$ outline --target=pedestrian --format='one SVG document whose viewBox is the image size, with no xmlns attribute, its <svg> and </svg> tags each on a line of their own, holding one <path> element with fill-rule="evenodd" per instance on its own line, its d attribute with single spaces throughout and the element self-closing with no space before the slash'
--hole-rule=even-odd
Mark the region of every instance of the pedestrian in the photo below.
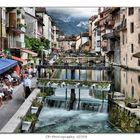
<svg viewBox="0 0 140 140">
<path fill-rule="evenodd" d="M 16 81 L 13 81 L 18 83 L 16 84 L 20 84 L 21 78 L 20 80 L 20 76 L 18 75 L 16 71 L 12 71 L 14 72 L 11 74 L 12 78 Z"/>
<path fill-rule="evenodd" d="M 12 99 L 13 89 L 11 83 L 9 83 L 11 82 L 7 83 L 8 88 L 7 91 L 9 99 Z"/>
<path fill-rule="evenodd" d="M 2 105 L 2 101 L 4 96 L 4 93 L 2 92 L 0 92 L 0 107 Z"/>
<path fill-rule="evenodd" d="M 23 84 L 25 91 L 25 99 L 27 99 L 31 92 L 31 80 L 29 76 L 25 75 L 24 82 L 23 80 Z"/>
</svg>

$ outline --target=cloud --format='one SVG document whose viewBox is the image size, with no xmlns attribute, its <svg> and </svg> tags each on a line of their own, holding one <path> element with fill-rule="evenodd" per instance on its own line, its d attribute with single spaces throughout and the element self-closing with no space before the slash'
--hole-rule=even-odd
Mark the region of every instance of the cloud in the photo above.
<svg viewBox="0 0 140 140">
<path fill-rule="evenodd" d="M 52 11 L 63 12 L 67 14 L 69 14 L 73 16 L 80 17 L 81 16 L 90 17 L 96 14 L 97 14 L 98 8 L 47 8 L 47 11 Z"/>
</svg>

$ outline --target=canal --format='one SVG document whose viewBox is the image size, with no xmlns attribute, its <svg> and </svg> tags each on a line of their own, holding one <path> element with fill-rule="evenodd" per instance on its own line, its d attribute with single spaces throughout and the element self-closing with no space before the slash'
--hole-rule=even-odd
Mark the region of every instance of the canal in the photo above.
<svg viewBox="0 0 140 140">
<path fill-rule="evenodd" d="M 35 128 L 34 132 L 37 133 L 120 133 L 121 131 L 111 126 L 108 122 L 108 121 L 107 105 L 104 106 L 101 112 L 100 108 L 101 106 L 95 103 L 94 104 L 95 108 L 94 109 L 90 108 L 90 103 L 88 107 L 81 108 L 79 109 L 75 108 L 72 110 L 68 110 L 65 105 L 65 102 L 62 101 L 65 100 L 66 91 L 67 93 L 68 98 L 70 98 L 71 89 L 67 89 L 62 87 L 56 88 L 53 97 L 57 98 L 59 100 L 55 100 L 55 103 L 51 106 L 46 102 L 39 116 L 39 120 L 36 125 Z M 109 71 L 89 70 L 81 70 L 80 73 L 80 78 L 79 75 L 79 70 L 75 70 L 75 79 L 86 80 L 102 81 L 105 80 L 112 80 L 114 84 L 114 91 L 123 93 L 126 97 L 133 97 L 140 101 L 140 72 L 124 70 L 124 69 L 118 67 L 114 67 L 113 71 Z M 81 100 L 84 99 L 82 100 L 88 99 L 96 101 L 98 100 L 102 101 L 102 96 L 100 91 L 94 91 L 89 88 L 87 89 L 81 89 L 74 87 L 76 95 L 77 100 L 79 95 L 79 89 L 80 91 L 80 96 Z M 57 72 L 55 78 L 65 79 L 66 77 L 66 70 L 62 70 Z M 71 79 L 71 72 L 69 69 L 67 72 L 67 79 Z M 105 104 L 107 104 L 107 98 L 107 94 L 105 94 L 104 103 Z"/>
</svg>

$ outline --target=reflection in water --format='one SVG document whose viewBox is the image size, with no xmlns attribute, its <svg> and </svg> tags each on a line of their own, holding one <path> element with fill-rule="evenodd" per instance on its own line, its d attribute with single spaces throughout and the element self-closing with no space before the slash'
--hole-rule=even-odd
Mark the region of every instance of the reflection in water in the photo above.
<svg viewBox="0 0 140 140">
<path fill-rule="evenodd" d="M 121 71 L 120 78 L 121 76 L 120 88 L 120 92 L 122 92 L 125 96 L 126 97 L 132 97 L 136 98 L 139 102 L 140 104 L 140 72 L 133 71 L 129 71 L 122 69 Z"/>
<path fill-rule="evenodd" d="M 116 92 L 120 92 L 124 94 L 127 97 L 132 97 L 136 98 L 139 102 L 140 104 L 140 72 L 132 71 L 123 69 L 119 67 L 114 67 L 114 69 L 111 73 L 110 71 L 108 72 L 104 70 L 105 71 L 93 70 L 80 70 L 80 75 L 81 73 L 80 79 L 83 80 L 104 81 L 103 80 L 107 81 L 108 80 L 112 80 L 114 84 L 114 89 Z M 62 70 L 61 75 L 60 72 L 57 76 L 57 78 L 65 79 L 65 70 Z M 76 70 L 76 79 L 79 79 L 79 70 Z M 72 78 L 70 77 L 71 73 L 70 70 L 68 70 L 68 79 Z M 89 91 L 87 97 L 92 95 L 94 96 L 92 92 L 91 93 L 89 89 Z"/>
</svg>

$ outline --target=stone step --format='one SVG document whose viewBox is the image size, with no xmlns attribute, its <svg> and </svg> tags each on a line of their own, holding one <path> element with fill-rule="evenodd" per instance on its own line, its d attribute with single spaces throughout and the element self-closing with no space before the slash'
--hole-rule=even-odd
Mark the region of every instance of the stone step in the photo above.
<svg viewBox="0 0 140 140">
<path fill-rule="evenodd" d="M 121 101 L 125 100 L 125 97 L 115 97 L 112 99 Z"/>
</svg>

